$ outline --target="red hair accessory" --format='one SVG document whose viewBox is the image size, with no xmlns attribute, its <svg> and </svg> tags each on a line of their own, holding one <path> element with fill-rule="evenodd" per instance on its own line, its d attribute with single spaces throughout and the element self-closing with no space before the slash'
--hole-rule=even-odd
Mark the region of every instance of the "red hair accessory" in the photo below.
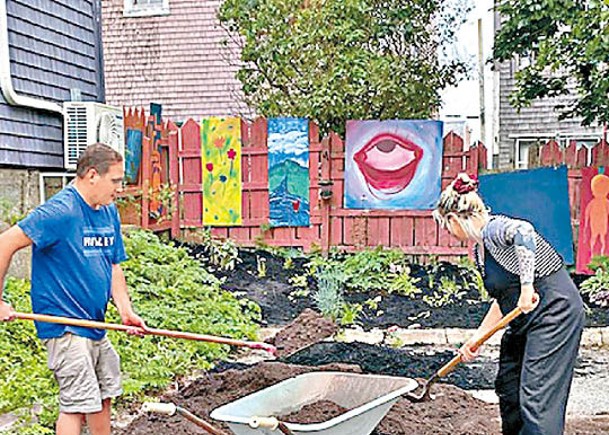
<svg viewBox="0 0 609 435">
<path fill-rule="evenodd" d="M 479 181 L 475 175 L 469 175 L 469 180 L 465 180 L 460 176 L 456 179 L 453 185 L 453 189 L 459 194 L 465 194 L 476 190 L 479 184 Z"/>
</svg>

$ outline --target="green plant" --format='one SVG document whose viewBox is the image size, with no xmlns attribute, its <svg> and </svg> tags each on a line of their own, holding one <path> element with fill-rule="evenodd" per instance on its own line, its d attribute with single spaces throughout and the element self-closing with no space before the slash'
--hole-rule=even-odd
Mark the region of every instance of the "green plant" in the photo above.
<svg viewBox="0 0 609 435">
<path fill-rule="evenodd" d="M 121 210 L 129 211 L 129 210 L 133 209 L 137 216 L 141 216 L 141 197 L 142 193 L 140 189 L 138 191 L 120 194 L 115 201 L 117 207 Z"/>
<path fill-rule="evenodd" d="M 474 285 L 479 294 L 482 301 L 489 301 L 490 297 L 485 287 L 483 278 L 475 263 L 470 258 L 466 256 L 459 257 L 458 265 L 463 271 L 462 275 L 464 280 L 464 285 Z"/>
<path fill-rule="evenodd" d="M 285 258 L 284 262 L 283 267 L 285 270 L 288 270 L 293 268 L 293 259 L 290 257 L 286 258 Z"/>
<path fill-rule="evenodd" d="M 305 288 L 308 287 L 308 277 L 305 275 L 297 275 L 289 278 L 289 280 L 288 280 L 292 286 L 297 287 Z"/>
<path fill-rule="evenodd" d="M 399 333 L 399 329 L 397 326 L 393 326 L 388 328 L 385 334 L 384 341 L 390 346 L 394 348 L 400 348 L 404 346 L 404 340 L 400 337 Z"/>
<path fill-rule="evenodd" d="M 361 314 L 363 310 L 363 306 L 358 303 L 350 303 L 344 302 L 341 307 L 341 311 L 340 315 L 339 322 L 341 326 L 346 326 L 355 324 L 357 320 Z"/>
<path fill-rule="evenodd" d="M 335 320 L 339 318 L 343 309 L 344 301 L 342 294 L 343 283 L 333 274 L 331 269 L 318 271 L 316 275 L 317 281 L 317 291 L 314 293 L 313 298 L 317 307 L 324 317 L 328 317 Z"/>
<path fill-rule="evenodd" d="M 605 307 L 609 306 L 609 256 L 594 256 L 588 266 L 588 267 L 595 272 L 594 275 L 584 281 L 580 286 L 581 292 L 588 295 L 590 301 L 600 306 Z"/>
<path fill-rule="evenodd" d="M 421 279 L 411 277 L 410 272 L 410 268 L 406 266 L 402 267 L 396 268 L 395 272 L 389 274 L 389 287 L 388 289 L 389 293 L 395 293 L 412 298 L 421 293 L 421 290 L 416 285 Z"/>
<path fill-rule="evenodd" d="M 2 197 L 0 200 L 0 221 L 8 224 L 11 226 L 15 224 L 27 216 L 28 211 L 16 210 L 14 202 Z"/>
<path fill-rule="evenodd" d="M 206 255 L 209 262 L 215 266 L 222 270 L 229 271 L 234 270 L 238 262 L 240 262 L 238 247 L 234 241 L 230 239 L 219 239 L 212 237 L 210 229 L 200 229 L 197 233 L 199 243 L 203 246 L 204 255 Z"/>
<path fill-rule="evenodd" d="M 309 296 L 310 292 L 310 290 L 305 288 L 301 288 L 301 289 L 294 290 L 289 293 L 288 298 L 288 299 L 293 300 L 297 298 L 304 298 Z"/>
<path fill-rule="evenodd" d="M 150 186 L 147 193 L 150 200 L 154 200 L 160 203 L 162 211 L 160 214 L 156 210 L 151 212 L 153 218 L 158 219 L 159 223 L 165 220 L 170 220 L 174 212 L 174 203 L 173 201 L 176 194 L 176 186 L 168 183 L 163 183 L 157 189 Z"/>
<path fill-rule="evenodd" d="M 262 278 L 266 277 L 266 269 L 267 271 L 266 264 L 266 258 L 260 256 L 256 256 L 257 277 Z"/>
<path fill-rule="evenodd" d="M 462 299 L 463 296 L 466 292 L 462 290 L 461 286 L 449 278 L 445 277 L 440 277 L 440 287 L 439 291 L 435 291 L 430 295 L 423 295 L 422 300 L 432 307 L 441 307 L 455 302 Z"/>
<path fill-rule="evenodd" d="M 370 298 L 364 301 L 364 305 L 371 310 L 376 311 L 378 308 L 378 306 L 382 299 L 382 296 L 377 296 L 374 298 Z"/>
</svg>

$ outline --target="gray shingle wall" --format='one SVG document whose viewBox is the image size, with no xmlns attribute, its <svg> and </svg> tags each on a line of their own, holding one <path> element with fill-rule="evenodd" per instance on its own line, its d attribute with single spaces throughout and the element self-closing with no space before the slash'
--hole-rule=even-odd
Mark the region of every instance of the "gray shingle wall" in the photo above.
<svg viewBox="0 0 609 435">
<path fill-rule="evenodd" d="M 514 168 L 515 137 L 533 136 L 545 134 L 567 136 L 582 134 L 600 134 L 603 129 L 599 127 L 589 128 L 582 127 L 579 119 L 558 120 L 558 114 L 553 107 L 558 103 L 567 105 L 573 100 L 568 97 L 562 97 L 558 100 L 554 99 L 536 100 L 530 107 L 522 108 L 519 112 L 509 104 L 509 96 L 514 89 L 515 85 L 514 75 L 516 66 L 516 61 L 502 63 L 499 68 L 500 89 L 499 126 L 499 160 L 498 164 L 500 168 Z"/>
<path fill-rule="evenodd" d="M 103 75 L 101 67 L 101 48 L 99 22 L 100 9 L 99 0 L 7 0 L 9 38 L 9 49 L 14 88 L 18 94 L 60 103 L 70 99 L 70 88 L 80 89 L 83 101 L 103 101 Z M 9 105 L 0 93 L 0 163 L 4 165 L 43 168 L 61 168 L 63 164 L 63 132 L 61 115 Z"/>
<path fill-rule="evenodd" d="M 234 78 L 240 53 L 234 46 L 225 47 L 222 42 L 228 37 L 215 16 L 222 0 L 173 0 L 169 2 L 170 12 L 169 16 L 157 16 L 132 18 L 123 16 L 124 0 L 104 0 L 102 14 L 107 103 L 120 106 L 147 106 L 152 102 L 163 104 L 163 114 L 177 121 L 208 116 L 237 115 L 249 116 L 252 112 L 242 102 L 240 90 L 242 85 Z"/>
</svg>

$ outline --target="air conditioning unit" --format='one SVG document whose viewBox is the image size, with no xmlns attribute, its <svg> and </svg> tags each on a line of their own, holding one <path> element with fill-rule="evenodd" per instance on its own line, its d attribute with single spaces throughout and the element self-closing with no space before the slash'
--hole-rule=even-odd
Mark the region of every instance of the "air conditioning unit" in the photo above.
<svg viewBox="0 0 609 435">
<path fill-rule="evenodd" d="M 64 165 L 66 169 L 76 169 L 79 157 L 88 146 L 97 142 L 105 143 L 118 151 L 124 156 L 125 147 L 123 109 L 95 102 L 64 102 Z"/>
</svg>

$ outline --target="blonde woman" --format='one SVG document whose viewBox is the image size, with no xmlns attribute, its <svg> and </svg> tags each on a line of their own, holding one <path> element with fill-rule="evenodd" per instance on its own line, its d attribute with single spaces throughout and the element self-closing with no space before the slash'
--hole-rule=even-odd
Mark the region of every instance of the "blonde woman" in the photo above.
<svg viewBox="0 0 609 435">
<path fill-rule="evenodd" d="M 562 259 L 553 247 L 528 222 L 499 215 L 492 215 L 477 192 L 478 180 L 465 174 L 461 174 L 443 191 L 434 215 L 437 222 L 461 241 L 471 240 L 476 243 L 474 252 L 477 265 L 484 279 L 484 285 L 494 302 L 472 338 L 461 347 L 460 352 L 464 361 L 472 361 L 479 353 L 472 350 L 473 343 L 493 326 L 504 315 L 519 306 L 525 314 L 514 320 L 504 333 L 501 344 L 500 363 L 495 388 L 500 401 L 503 435 L 536 434 L 559 435 L 564 432 L 565 412 L 581 335 L 585 320 L 582 300 L 577 289 L 566 270 Z"/>
</svg>

